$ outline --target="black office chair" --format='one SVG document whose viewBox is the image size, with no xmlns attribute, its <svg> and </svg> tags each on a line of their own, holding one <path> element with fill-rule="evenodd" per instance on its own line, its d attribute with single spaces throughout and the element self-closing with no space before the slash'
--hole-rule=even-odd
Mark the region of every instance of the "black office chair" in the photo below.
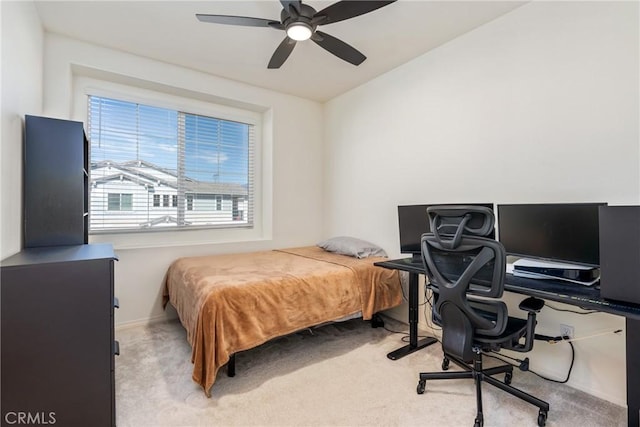
<svg viewBox="0 0 640 427">
<path fill-rule="evenodd" d="M 505 250 L 501 243 L 487 237 L 494 229 L 494 215 L 490 208 L 478 206 L 430 206 L 427 210 L 432 231 L 423 235 L 421 241 L 422 258 L 434 297 L 432 316 L 435 323 L 442 327 L 443 370 L 448 371 L 450 360 L 465 371 L 449 372 L 420 373 L 417 389 L 418 395 L 424 393 L 426 380 L 473 378 L 476 386 L 477 408 L 475 427 L 483 427 L 481 384 L 485 382 L 539 407 L 538 426 L 546 425 L 549 404 L 510 385 L 514 366 L 510 364 L 483 369 L 483 352 L 495 352 L 502 348 L 522 352 L 530 351 L 533 346 L 536 315 L 544 305 L 543 301 L 532 297 L 524 300 L 519 308 L 528 312 L 527 320 L 509 317 L 506 304 L 498 299 L 503 295 L 506 261 Z M 505 373 L 504 382 L 492 376 Z"/>
</svg>

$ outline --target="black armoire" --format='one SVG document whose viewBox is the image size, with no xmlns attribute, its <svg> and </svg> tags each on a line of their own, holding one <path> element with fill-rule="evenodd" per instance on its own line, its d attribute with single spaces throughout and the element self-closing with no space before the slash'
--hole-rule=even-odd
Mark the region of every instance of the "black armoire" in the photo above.
<svg viewBox="0 0 640 427">
<path fill-rule="evenodd" d="M 116 258 L 111 244 L 88 244 L 88 146 L 82 123 L 27 115 L 25 119 L 23 178 L 23 250 L 0 262 L 0 331 L 1 347 L 0 370 L 1 426 L 8 426 L 27 423 L 33 425 L 92 426 L 115 426 L 115 402 L 114 357 L 118 352 L 118 345 L 114 338 L 114 309 L 118 304 L 114 296 L 114 262 Z"/>
</svg>

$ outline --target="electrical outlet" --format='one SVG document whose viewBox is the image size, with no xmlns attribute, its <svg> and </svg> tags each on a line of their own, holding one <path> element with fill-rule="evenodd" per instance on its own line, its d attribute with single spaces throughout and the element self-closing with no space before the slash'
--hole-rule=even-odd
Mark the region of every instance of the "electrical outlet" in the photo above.
<svg viewBox="0 0 640 427">
<path fill-rule="evenodd" d="M 560 324 L 560 335 L 564 337 L 567 336 L 571 339 L 574 338 L 574 327 L 570 325 L 562 324 Z"/>
</svg>

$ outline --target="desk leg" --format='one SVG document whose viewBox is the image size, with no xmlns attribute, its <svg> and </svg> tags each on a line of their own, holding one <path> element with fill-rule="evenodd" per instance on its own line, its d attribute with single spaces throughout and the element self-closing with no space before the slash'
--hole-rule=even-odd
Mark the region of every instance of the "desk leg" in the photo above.
<svg viewBox="0 0 640 427">
<path fill-rule="evenodd" d="M 638 427 L 640 423 L 640 384 L 637 382 L 640 377 L 640 320 L 626 318 L 626 363 L 628 419 L 628 427 Z"/>
<path fill-rule="evenodd" d="M 418 341 L 418 337 L 419 301 L 418 303 L 419 291 L 419 275 L 415 273 L 409 273 L 409 336 L 410 340 L 408 345 L 402 347 L 387 354 L 387 357 L 392 360 L 396 360 L 432 344 L 438 341 L 434 338 L 428 337 Z"/>
</svg>

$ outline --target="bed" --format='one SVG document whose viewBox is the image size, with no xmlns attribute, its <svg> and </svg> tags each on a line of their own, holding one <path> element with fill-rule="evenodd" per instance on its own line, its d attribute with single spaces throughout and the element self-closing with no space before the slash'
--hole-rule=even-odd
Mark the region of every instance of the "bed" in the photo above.
<svg viewBox="0 0 640 427">
<path fill-rule="evenodd" d="M 370 320 L 375 313 L 399 305 L 402 301 L 402 293 L 398 271 L 375 267 L 373 263 L 385 258 L 375 256 L 362 259 L 326 251 L 318 246 L 303 247 L 248 253 L 181 258 L 173 262 L 167 271 L 164 294 L 164 304 L 172 303 L 187 334 L 187 338 L 192 348 L 193 380 L 200 385 L 208 397 L 220 369 L 238 352 L 253 348 L 271 339 L 324 323 L 361 315 L 364 320 Z"/>
</svg>

